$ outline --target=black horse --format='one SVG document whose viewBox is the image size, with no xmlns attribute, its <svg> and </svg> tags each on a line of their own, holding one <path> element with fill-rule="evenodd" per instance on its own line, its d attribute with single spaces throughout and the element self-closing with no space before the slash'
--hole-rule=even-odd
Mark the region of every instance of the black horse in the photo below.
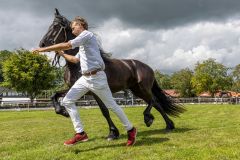
<svg viewBox="0 0 240 160">
<path fill-rule="evenodd" d="M 134 95 L 138 97 L 143 99 L 148 105 L 144 112 L 144 120 L 145 124 L 149 127 L 153 122 L 154 118 L 152 114 L 150 113 L 152 106 L 160 112 L 164 119 L 166 123 L 166 129 L 171 130 L 175 128 L 173 121 L 167 115 L 173 116 L 177 116 L 185 111 L 184 107 L 182 105 L 174 103 L 174 102 L 158 85 L 156 80 L 154 76 L 154 71 L 147 65 L 139 61 L 131 59 L 112 59 L 103 55 L 106 53 L 101 50 L 101 54 L 105 64 L 105 70 L 110 88 L 113 93 L 121 90 L 130 89 Z M 57 9 L 55 11 L 55 17 L 47 32 L 40 42 L 40 47 L 44 47 L 63 42 L 66 42 L 76 37 L 72 33 L 70 25 L 70 21 L 61 15 Z M 80 65 L 71 63 L 66 60 L 66 68 L 64 76 L 64 79 L 70 88 L 81 75 L 80 71 Z M 119 133 L 117 128 L 112 121 L 110 117 L 109 112 L 107 108 L 101 100 L 95 95 L 92 93 L 94 97 L 98 104 L 102 112 L 108 123 L 110 132 L 107 139 L 114 139 L 119 137 Z M 58 99 L 63 96 L 64 96 L 67 91 L 62 91 L 55 93 L 52 97 L 53 102 L 56 113 L 66 116 L 69 116 L 67 112 L 64 107 L 59 104 Z M 78 48 L 72 50 L 68 50 L 64 52 L 67 54 L 75 55 L 78 52 Z"/>
</svg>

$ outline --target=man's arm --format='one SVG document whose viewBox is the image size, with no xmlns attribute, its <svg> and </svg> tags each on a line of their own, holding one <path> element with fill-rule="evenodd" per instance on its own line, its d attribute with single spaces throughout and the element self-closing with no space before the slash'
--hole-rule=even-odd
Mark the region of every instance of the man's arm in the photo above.
<svg viewBox="0 0 240 160">
<path fill-rule="evenodd" d="M 81 60 L 78 58 L 77 58 L 74 56 L 66 54 L 62 51 L 58 51 L 57 53 L 61 56 L 63 57 L 68 61 L 73 63 L 77 63 Z"/>
<path fill-rule="evenodd" d="M 33 52 L 34 53 L 42 52 L 55 51 L 67 50 L 72 49 L 72 46 L 70 42 L 64 42 L 66 43 L 61 43 L 46 47 L 34 49 Z"/>
</svg>

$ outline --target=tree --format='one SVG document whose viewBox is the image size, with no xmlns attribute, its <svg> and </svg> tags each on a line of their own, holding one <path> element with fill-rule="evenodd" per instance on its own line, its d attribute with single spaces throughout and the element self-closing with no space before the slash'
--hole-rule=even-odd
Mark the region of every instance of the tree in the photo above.
<svg viewBox="0 0 240 160">
<path fill-rule="evenodd" d="M 13 53 L 7 50 L 3 50 L 1 51 L 0 52 L 0 82 L 3 82 L 3 76 L 2 67 L 2 63 L 9 58 L 9 56 Z"/>
<path fill-rule="evenodd" d="M 240 64 L 236 65 L 238 66 L 235 66 L 232 72 L 233 83 L 232 90 L 235 91 L 240 92 Z"/>
<path fill-rule="evenodd" d="M 210 58 L 211 59 L 206 60 L 201 63 L 198 62 L 196 65 L 195 70 L 194 68 L 195 73 L 191 81 L 198 94 L 202 92 L 206 91 L 210 92 L 212 97 L 213 97 L 215 92 L 219 90 L 226 90 L 230 88 L 231 84 L 232 81 L 230 76 L 228 76 L 228 72 L 226 72 L 230 69 L 226 67 L 222 64 L 215 62 L 215 60 Z"/>
<path fill-rule="evenodd" d="M 25 50 L 21 49 L 23 50 L 17 50 L 15 54 L 13 54 L 4 62 L 3 63 L 3 71 L 4 81 L 1 85 L 3 86 L 12 88 L 20 92 L 25 92 L 29 95 L 32 102 L 34 98 L 43 90 L 49 89 L 54 86 L 54 82 L 56 75 L 54 71 L 54 69 L 49 63 L 49 61 L 46 56 L 37 54 L 33 54 L 29 51 Z"/>
<path fill-rule="evenodd" d="M 191 83 L 191 80 L 193 76 L 193 72 L 189 69 L 188 68 L 175 72 L 172 76 L 171 81 L 174 89 L 176 89 L 179 94 L 180 92 L 180 96 L 183 97 L 194 97 L 195 95 L 195 93 L 193 87 Z"/>
<path fill-rule="evenodd" d="M 54 86 L 53 91 L 61 90 L 69 88 L 68 87 L 66 83 L 65 85 L 64 77 L 65 69 L 67 68 L 63 67 L 56 67 L 55 66 L 54 71 L 56 75 L 56 79 L 55 77 L 54 83 L 53 81 L 55 88 Z"/>
<path fill-rule="evenodd" d="M 154 74 L 155 72 L 155 77 L 159 85 L 162 89 L 172 89 L 171 78 L 172 77 L 166 74 L 161 73 L 159 70 L 155 70 Z"/>
</svg>

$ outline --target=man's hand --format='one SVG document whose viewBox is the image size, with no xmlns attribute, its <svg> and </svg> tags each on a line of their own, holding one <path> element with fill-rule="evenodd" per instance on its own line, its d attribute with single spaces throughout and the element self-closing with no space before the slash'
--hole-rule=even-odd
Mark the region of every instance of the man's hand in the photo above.
<svg viewBox="0 0 240 160">
<path fill-rule="evenodd" d="M 59 50 L 61 51 L 56 51 L 57 54 L 61 56 L 63 56 L 64 52 L 65 51 Z"/>
<path fill-rule="evenodd" d="M 39 54 L 39 52 L 43 52 L 43 49 L 41 48 L 36 48 L 38 49 L 34 49 L 31 51 L 35 54 Z"/>
</svg>

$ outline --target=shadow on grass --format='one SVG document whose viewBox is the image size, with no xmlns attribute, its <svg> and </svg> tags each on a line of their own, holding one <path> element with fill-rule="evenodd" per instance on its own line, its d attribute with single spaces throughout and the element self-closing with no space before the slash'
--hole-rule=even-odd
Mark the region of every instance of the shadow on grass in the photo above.
<svg viewBox="0 0 240 160">
<path fill-rule="evenodd" d="M 192 128 L 177 128 L 173 130 L 159 129 L 151 130 L 147 130 L 143 131 L 138 130 L 138 137 L 147 137 L 153 135 L 165 134 L 178 133 L 182 133 L 187 132 L 192 130 L 196 130 Z M 122 135 L 120 135 L 119 139 L 124 139 L 126 138 L 126 134 Z M 107 139 L 107 137 L 102 137 L 102 139 Z"/>
<path fill-rule="evenodd" d="M 144 138 L 142 139 L 138 138 L 136 144 L 133 146 L 148 146 L 153 144 L 157 144 L 158 142 L 158 144 L 169 140 L 169 138 L 160 138 L 146 137 L 148 138 Z M 92 151 L 94 150 L 106 148 L 112 148 L 121 147 L 125 147 L 126 143 L 119 143 L 121 144 L 118 143 L 118 144 L 107 145 L 103 145 L 95 146 L 91 148 L 85 149 L 76 149 L 72 151 L 76 154 L 78 154 L 84 152 Z"/>
<path fill-rule="evenodd" d="M 137 132 L 139 133 L 143 136 L 150 135 L 163 134 L 178 133 L 182 133 L 187 132 L 191 130 L 195 130 L 194 129 L 188 128 L 177 128 L 173 130 L 160 129 L 154 130 L 149 130 Z"/>
<path fill-rule="evenodd" d="M 170 132 L 165 130 L 166 129 L 152 130 L 142 131 L 138 131 L 137 141 L 135 145 L 133 146 L 149 146 L 149 145 L 162 143 L 166 141 L 169 141 L 169 138 L 165 138 L 151 137 L 149 136 L 162 134 L 177 133 L 183 133 L 194 129 L 184 128 L 178 128 L 171 131 Z M 78 154 L 82 152 L 86 152 L 98 149 L 106 148 L 125 147 L 125 143 L 117 143 L 119 144 L 103 145 L 95 146 L 91 148 L 85 149 L 76 149 L 72 151 L 76 154 Z M 119 139 L 126 139 L 127 136 L 125 135 L 121 135 Z M 115 141 L 117 141 L 116 139 Z M 95 142 L 95 139 L 94 140 Z"/>
</svg>

